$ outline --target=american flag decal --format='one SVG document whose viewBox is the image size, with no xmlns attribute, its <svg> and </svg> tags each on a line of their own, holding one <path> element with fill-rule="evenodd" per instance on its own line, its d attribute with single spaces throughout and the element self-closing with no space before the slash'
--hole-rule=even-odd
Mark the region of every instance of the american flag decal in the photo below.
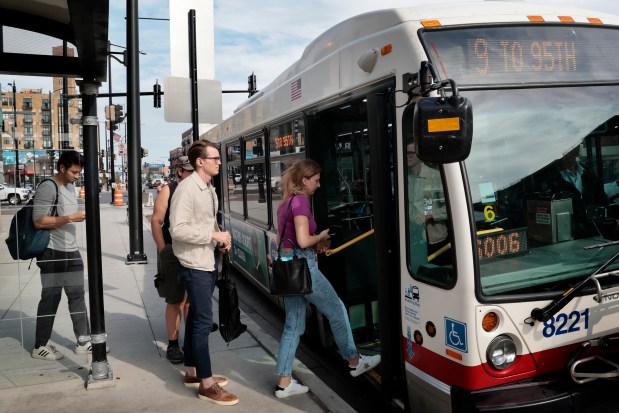
<svg viewBox="0 0 619 413">
<path fill-rule="evenodd" d="M 291 101 L 293 101 L 301 97 L 302 95 L 301 80 L 300 78 L 290 83 L 292 84 L 291 85 Z"/>
</svg>

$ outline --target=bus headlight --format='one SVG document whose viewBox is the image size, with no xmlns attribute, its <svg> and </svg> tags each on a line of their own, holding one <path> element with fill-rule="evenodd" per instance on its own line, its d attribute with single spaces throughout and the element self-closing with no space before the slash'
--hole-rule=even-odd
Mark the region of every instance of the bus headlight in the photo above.
<svg viewBox="0 0 619 413">
<path fill-rule="evenodd" d="M 516 346 L 513 340 L 509 336 L 501 335 L 491 341 L 486 352 L 487 361 L 490 366 L 498 370 L 503 370 L 511 366 L 514 362 L 516 358 Z"/>
</svg>

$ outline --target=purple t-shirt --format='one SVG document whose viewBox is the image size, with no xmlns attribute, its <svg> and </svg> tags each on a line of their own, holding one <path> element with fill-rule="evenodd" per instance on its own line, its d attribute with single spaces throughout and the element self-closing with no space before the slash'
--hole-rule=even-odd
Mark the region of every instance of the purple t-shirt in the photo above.
<svg viewBox="0 0 619 413">
<path fill-rule="evenodd" d="M 307 216 L 309 220 L 309 234 L 311 235 L 315 234 L 317 227 L 316 222 L 312 214 L 309 199 L 303 195 L 296 195 L 280 205 L 277 211 L 278 222 L 278 226 L 280 233 L 280 239 L 284 239 L 287 238 L 292 240 L 295 248 L 299 248 L 296 237 L 294 222 L 294 217 L 300 215 Z M 290 248 L 290 243 L 286 242 L 282 244 L 282 248 Z M 288 212 L 288 207 L 291 199 L 292 202 L 289 214 Z M 281 236 L 281 232 L 284 228 L 285 223 L 285 233 Z"/>
</svg>

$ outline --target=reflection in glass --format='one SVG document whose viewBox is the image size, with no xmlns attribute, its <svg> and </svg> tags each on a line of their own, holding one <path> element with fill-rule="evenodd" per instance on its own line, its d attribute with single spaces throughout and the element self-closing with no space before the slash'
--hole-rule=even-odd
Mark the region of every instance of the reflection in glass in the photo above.
<svg viewBox="0 0 619 413">
<path fill-rule="evenodd" d="M 240 164 L 236 163 L 227 165 L 227 189 L 228 195 L 226 198 L 227 206 L 227 210 L 238 214 L 243 215 L 243 204 L 242 181 L 242 177 L 240 169 Z"/>
<path fill-rule="evenodd" d="M 248 217 L 264 223 L 268 223 L 268 207 L 265 189 L 266 183 L 265 181 L 264 164 L 256 164 L 246 165 L 244 177 L 246 182 L 245 185 L 246 190 L 247 208 Z"/>
<path fill-rule="evenodd" d="M 480 266 L 482 291 L 486 294 L 527 293 L 564 290 L 592 272 L 616 252 L 615 248 L 583 249 L 588 246 L 619 238 L 617 223 L 619 212 L 616 196 L 619 192 L 619 102 L 616 98 L 619 87 L 601 87 L 509 90 L 509 99 L 504 91 L 466 92 L 475 107 L 475 132 L 471 154 L 466 163 L 477 231 L 477 250 Z"/>
</svg>

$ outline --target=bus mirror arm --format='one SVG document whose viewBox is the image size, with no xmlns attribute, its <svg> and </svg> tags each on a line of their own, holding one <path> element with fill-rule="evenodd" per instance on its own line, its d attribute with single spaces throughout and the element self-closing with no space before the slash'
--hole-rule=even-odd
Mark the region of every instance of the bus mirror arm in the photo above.
<svg viewBox="0 0 619 413">
<path fill-rule="evenodd" d="M 561 296 L 554 300 L 548 305 L 542 309 L 536 308 L 531 311 L 531 316 L 527 318 L 524 322 L 532 326 L 534 325 L 534 321 L 546 322 L 571 301 L 575 294 L 581 291 L 585 285 L 597 275 L 604 271 L 619 258 L 619 251 L 607 261 L 592 274 L 575 286 L 562 293 Z"/>
</svg>

